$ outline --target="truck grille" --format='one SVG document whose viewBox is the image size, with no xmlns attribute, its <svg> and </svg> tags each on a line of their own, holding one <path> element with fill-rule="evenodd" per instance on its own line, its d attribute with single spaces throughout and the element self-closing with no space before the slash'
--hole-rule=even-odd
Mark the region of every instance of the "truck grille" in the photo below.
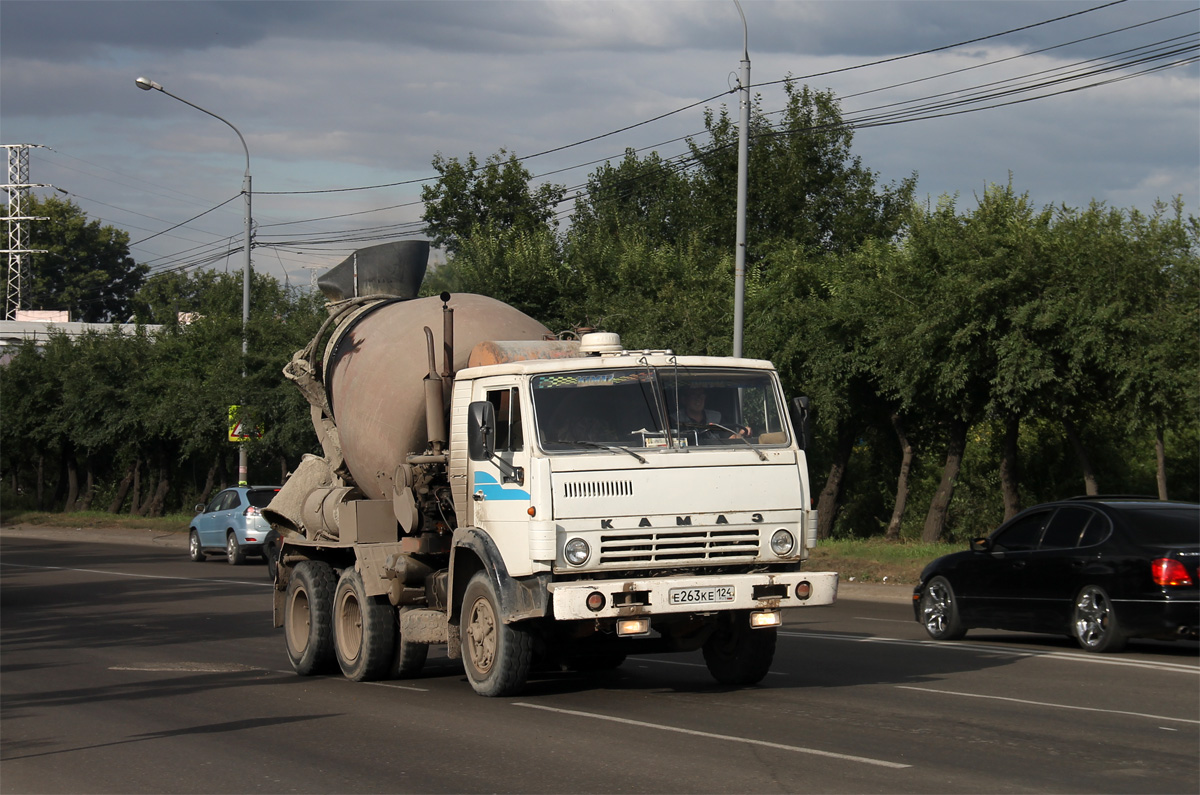
<svg viewBox="0 0 1200 795">
<path fill-rule="evenodd" d="M 597 480 L 590 481 L 564 482 L 564 497 L 569 498 L 622 497 L 633 497 L 633 485 L 631 480 Z"/>
<path fill-rule="evenodd" d="M 754 528 L 739 529 L 682 527 L 677 529 L 656 531 L 631 531 L 627 533 L 602 535 L 600 546 L 600 565 L 624 565 L 632 563 L 661 563 L 687 561 L 702 562 L 708 561 L 725 563 L 756 559 L 759 551 L 759 531 Z"/>
</svg>

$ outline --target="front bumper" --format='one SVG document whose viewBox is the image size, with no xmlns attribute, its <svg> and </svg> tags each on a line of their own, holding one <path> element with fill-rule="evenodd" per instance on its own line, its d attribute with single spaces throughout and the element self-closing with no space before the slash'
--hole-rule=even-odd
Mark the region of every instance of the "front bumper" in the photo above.
<svg viewBox="0 0 1200 795">
<path fill-rule="evenodd" d="M 573 581 L 550 583 L 553 616 L 558 620 L 621 618 L 687 613 L 704 613 L 735 610 L 768 610 L 832 605 L 836 600 L 838 581 L 837 572 L 789 572 L 781 573 L 730 574 L 686 577 Z M 693 589 L 701 594 L 720 590 L 723 601 L 673 601 L 671 597 Z M 587 606 L 588 596 L 598 592 L 603 596 L 603 605 L 596 611 Z M 808 598 L 797 598 L 797 586 L 807 582 L 811 589 Z"/>
</svg>

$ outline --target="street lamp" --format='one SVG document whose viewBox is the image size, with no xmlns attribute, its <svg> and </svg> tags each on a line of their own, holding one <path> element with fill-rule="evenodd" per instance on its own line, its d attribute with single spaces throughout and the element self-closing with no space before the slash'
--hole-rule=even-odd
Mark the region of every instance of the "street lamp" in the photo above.
<svg viewBox="0 0 1200 795">
<path fill-rule="evenodd" d="M 244 196 L 244 239 L 242 326 L 243 388 L 246 377 L 245 364 L 247 349 L 247 330 L 249 319 L 251 268 L 251 180 L 249 151 L 244 138 L 238 129 L 229 121 L 214 113 L 165 90 L 162 85 L 143 77 L 138 77 L 135 82 L 139 88 L 146 91 L 157 90 L 222 122 L 231 128 L 237 135 L 245 151 L 246 163 L 242 192 Z M 239 485 L 248 485 L 248 471 L 247 450 L 244 443 L 239 445 L 239 454 L 238 475 Z"/>
</svg>

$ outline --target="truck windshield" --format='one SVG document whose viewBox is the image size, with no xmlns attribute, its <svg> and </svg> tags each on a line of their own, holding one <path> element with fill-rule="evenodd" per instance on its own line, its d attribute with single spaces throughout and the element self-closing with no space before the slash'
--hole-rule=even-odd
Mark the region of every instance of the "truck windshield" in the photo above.
<svg viewBox="0 0 1200 795">
<path fill-rule="evenodd" d="M 546 451 L 593 450 L 609 447 L 633 448 L 696 447 L 746 445 L 786 445 L 790 439 L 775 380 L 769 372 L 755 370 L 659 368 L 639 368 L 579 371 L 534 376 L 531 391 L 540 444 Z"/>
</svg>

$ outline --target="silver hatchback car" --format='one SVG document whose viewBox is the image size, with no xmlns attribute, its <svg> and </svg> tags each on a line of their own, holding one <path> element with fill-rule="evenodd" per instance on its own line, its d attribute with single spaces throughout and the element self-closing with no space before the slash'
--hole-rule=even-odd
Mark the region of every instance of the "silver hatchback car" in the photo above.
<svg viewBox="0 0 1200 795">
<path fill-rule="evenodd" d="M 207 505 L 196 505 L 197 514 L 190 523 L 189 536 L 189 557 L 196 562 L 204 562 L 208 553 L 225 553 L 230 564 L 241 565 L 248 556 L 264 556 L 264 544 L 271 532 L 271 527 L 261 513 L 279 490 L 278 486 L 230 487 L 217 494 Z"/>
</svg>

